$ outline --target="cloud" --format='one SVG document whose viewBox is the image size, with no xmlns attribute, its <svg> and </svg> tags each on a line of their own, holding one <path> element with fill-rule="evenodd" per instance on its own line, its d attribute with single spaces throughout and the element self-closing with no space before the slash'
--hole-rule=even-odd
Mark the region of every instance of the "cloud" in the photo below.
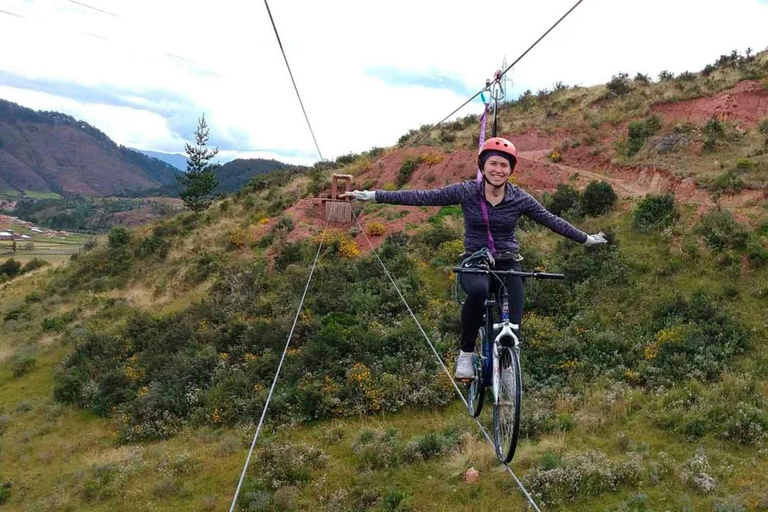
<svg viewBox="0 0 768 512">
<path fill-rule="evenodd" d="M 380 80 L 385 84 L 396 87 L 401 86 L 420 86 L 433 89 L 445 89 L 456 93 L 463 96 L 472 96 L 478 89 L 473 90 L 466 85 L 461 79 L 442 75 L 439 71 L 430 71 L 426 72 L 400 69 L 392 66 L 373 66 L 365 69 L 367 75 Z"/>
<path fill-rule="evenodd" d="M 118 15 L 110 16 L 67 2 L 29 0 L 12 5 L 23 18 L 0 16 L 0 47 L 14 50 L 0 53 L 0 95 L 30 107 L 64 111 L 97 126 L 120 144 L 177 153 L 190 138 L 203 111 L 211 128 L 211 141 L 229 155 L 262 153 L 297 160 L 318 158 L 263 5 L 229 0 L 216 4 L 194 0 L 112 2 L 92 0 L 86 3 Z M 321 149 L 327 158 L 393 144 L 408 129 L 438 121 L 484 85 L 506 56 L 510 63 L 574 3 L 570 0 L 494 5 L 493 9 L 470 9 L 465 2 L 438 0 L 380 2 L 284 0 L 270 7 Z M 648 0 L 642 4 L 589 0 L 583 3 L 511 72 L 513 97 L 526 89 L 550 88 L 555 81 L 585 85 L 605 82 L 620 71 L 657 74 L 664 68 L 676 73 L 700 69 L 731 49 L 763 48 L 768 9 L 765 0 L 733 0 L 724 10 L 718 0 Z M 480 112 L 481 104 L 469 104 L 459 115 Z"/>
</svg>

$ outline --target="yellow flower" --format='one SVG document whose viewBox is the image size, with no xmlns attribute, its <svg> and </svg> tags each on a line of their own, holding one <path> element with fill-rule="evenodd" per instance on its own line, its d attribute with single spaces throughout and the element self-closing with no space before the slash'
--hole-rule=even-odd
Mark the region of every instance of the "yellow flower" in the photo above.
<svg viewBox="0 0 768 512">
<path fill-rule="evenodd" d="M 568 360 L 556 366 L 555 368 L 559 369 L 570 370 L 576 367 L 577 364 L 575 360 Z"/>
<path fill-rule="evenodd" d="M 383 235 L 386 230 L 386 226 L 382 222 L 374 221 L 366 226 L 366 233 L 370 236 L 379 236 Z"/>
</svg>

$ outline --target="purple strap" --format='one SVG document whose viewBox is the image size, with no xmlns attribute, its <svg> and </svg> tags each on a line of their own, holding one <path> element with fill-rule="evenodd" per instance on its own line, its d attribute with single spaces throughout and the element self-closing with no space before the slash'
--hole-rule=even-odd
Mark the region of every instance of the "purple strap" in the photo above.
<svg viewBox="0 0 768 512">
<path fill-rule="evenodd" d="M 488 248 L 493 255 L 497 254 L 493 238 L 490 230 L 489 221 L 489 217 L 485 197 L 484 199 L 483 174 L 478 166 L 477 177 L 478 188 L 480 188 L 480 204 L 484 221 L 486 225 L 488 241 Z M 481 117 L 481 123 L 479 141 L 479 151 L 485 143 L 485 136 L 487 115 L 489 112 L 489 103 L 486 103 L 484 112 Z"/>
</svg>

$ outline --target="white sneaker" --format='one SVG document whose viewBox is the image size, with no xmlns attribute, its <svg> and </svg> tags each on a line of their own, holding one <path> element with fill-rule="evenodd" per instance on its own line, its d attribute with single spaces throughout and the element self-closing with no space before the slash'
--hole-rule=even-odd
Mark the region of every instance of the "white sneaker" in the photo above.
<svg viewBox="0 0 768 512">
<path fill-rule="evenodd" d="M 475 375 L 473 360 L 473 353 L 460 351 L 456 364 L 455 377 L 457 379 L 474 379 Z"/>
</svg>

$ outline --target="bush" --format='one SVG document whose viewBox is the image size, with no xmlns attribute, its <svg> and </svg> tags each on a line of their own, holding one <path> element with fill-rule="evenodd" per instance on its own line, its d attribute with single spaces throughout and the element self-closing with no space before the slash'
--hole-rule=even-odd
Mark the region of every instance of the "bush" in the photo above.
<svg viewBox="0 0 768 512">
<path fill-rule="evenodd" d="M 123 227 L 115 227 L 110 230 L 108 237 L 108 245 L 110 249 L 117 249 L 125 247 L 130 243 L 131 239 L 131 232 L 127 228 Z"/>
<path fill-rule="evenodd" d="M 652 136 L 659 132 L 661 128 L 661 119 L 657 116 L 652 116 L 642 121 L 634 121 L 629 123 L 628 130 L 628 156 L 632 156 L 638 153 L 645 143 L 648 137 Z"/>
<path fill-rule="evenodd" d="M 666 194 L 661 196 L 651 195 L 647 196 L 640 201 L 637 207 L 633 212 L 633 226 L 637 229 L 645 232 L 655 230 L 659 230 L 670 226 L 676 222 L 680 215 L 675 202 L 675 198 L 673 194 Z"/>
<path fill-rule="evenodd" d="M 745 158 L 741 158 L 737 160 L 736 169 L 738 172 L 745 173 L 751 172 L 755 167 L 755 163 L 750 160 L 751 159 Z"/>
<path fill-rule="evenodd" d="M 525 476 L 524 483 L 543 504 L 554 505 L 573 501 L 578 498 L 595 496 L 616 490 L 619 485 L 637 485 L 641 479 L 643 469 L 638 459 L 630 457 L 627 461 L 620 462 L 611 460 L 602 452 L 590 450 L 581 454 L 564 456 L 560 461 L 547 458 Z"/>
<path fill-rule="evenodd" d="M 575 189 L 569 185 L 560 183 L 555 192 L 550 196 L 546 202 L 547 209 L 555 215 L 561 216 L 569 212 L 575 214 L 577 213 L 580 201 L 580 193 Z"/>
<path fill-rule="evenodd" d="M 49 265 L 50 264 L 46 261 L 38 258 L 34 258 L 26 263 L 22 269 L 22 273 L 26 273 Z"/>
<path fill-rule="evenodd" d="M 682 386 L 675 387 L 660 397 L 656 405 L 658 411 L 654 414 L 655 422 L 663 428 L 685 435 L 690 438 L 698 438 L 708 435 L 744 445 L 753 445 L 760 444 L 768 438 L 768 401 L 761 393 L 760 382 L 751 375 L 726 376 L 722 381 L 714 385 L 703 385 L 696 381 L 691 381 Z"/>
<path fill-rule="evenodd" d="M 707 245 L 712 249 L 716 251 L 723 251 L 729 249 L 744 249 L 748 240 L 749 235 L 745 228 L 733 218 L 732 214 L 728 211 L 714 211 L 703 215 L 695 231 L 703 237 Z"/>
<path fill-rule="evenodd" d="M 369 223 L 366 227 L 366 233 L 370 236 L 380 236 L 384 234 L 386 230 L 386 226 L 381 222 L 376 221 Z"/>
<path fill-rule="evenodd" d="M 0 264 L 0 275 L 6 275 L 9 277 L 14 277 L 21 273 L 22 264 L 14 259 L 10 258 L 2 264 Z"/>
<path fill-rule="evenodd" d="M 404 159 L 400 167 L 396 183 L 397 186 L 400 187 L 404 186 L 408 181 L 415 170 L 422 161 L 422 157 L 410 157 L 405 159 Z"/>
<path fill-rule="evenodd" d="M 230 248 L 235 249 L 240 249 L 245 247 L 248 238 L 246 232 L 241 228 L 234 228 L 230 233 L 228 239 L 228 244 Z"/>
<path fill-rule="evenodd" d="M 604 181 L 592 181 L 587 186 L 581 196 L 580 203 L 581 210 L 585 215 L 592 216 L 602 215 L 609 212 L 618 199 L 616 194 L 610 184 Z"/>
<path fill-rule="evenodd" d="M 660 81 L 663 82 L 671 80 L 675 77 L 674 73 L 666 70 L 664 70 L 660 72 L 658 76 Z"/>
<path fill-rule="evenodd" d="M 759 132 L 763 134 L 764 135 L 768 136 L 768 118 L 767 118 L 765 119 L 764 119 L 759 123 L 758 128 Z"/>
<path fill-rule="evenodd" d="M 751 238 L 747 245 L 747 256 L 749 257 L 750 263 L 753 267 L 760 267 L 765 266 L 768 261 L 768 249 L 763 245 L 759 239 Z"/>
<path fill-rule="evenodd" d="M 722 122 L 713 116 L 707 123 L 704 128 L 705 134 L 711 138 L 721 138 L 725 136 L 725 128 Z"/>
<path fill-rule="evenodd" d="M 554 163 L 558 163 L 562 161 L 562 154 L 557 151 L 553 151 L 546 156 Z"/>
<path fill-rule="evenodd" d="M 0 504 L 4 504 L 10 499 L 11 495 L 11 484 L 7 482 L 2 482 L 4 483 L 0 483 Z"/>
<path fill-rule="evenodd" d="M 689 298 L 678 296 L 660 301 L 648 325 L 653 333 L 644 350 L 644 360 L 640 366 L 640 372 L 647 380 L 668 385 L 689 378 L 711 381 L 717 380 L 735 356 L 744 353 L 750 345 L 750 332 L 726 308 L 727 303 L 704 292 L 697 292 Z"/>
<path fill-rule="evenodd" d="M 649 84 L 651 80 L 649 75 L 640 73 L 638 71 L 633 80 L 633 81 L 647 85 Z"/>
<path fill-rule="evenodd" d="M 18 378 L 29 372 L 36 364 L 37 358 L 29 347 L 20 350 L 10 358 L 10 367 L 14 376 Z"/>
<path fill-rule="evenodd" d="M 614 75 L 611 80 L 606 86 L 609 91 L 615 94 L 620 96 L 629 93 L 631 90 L 628 79 L 628 73 L 619 73 L 618 75 Z"/>
</svg>

